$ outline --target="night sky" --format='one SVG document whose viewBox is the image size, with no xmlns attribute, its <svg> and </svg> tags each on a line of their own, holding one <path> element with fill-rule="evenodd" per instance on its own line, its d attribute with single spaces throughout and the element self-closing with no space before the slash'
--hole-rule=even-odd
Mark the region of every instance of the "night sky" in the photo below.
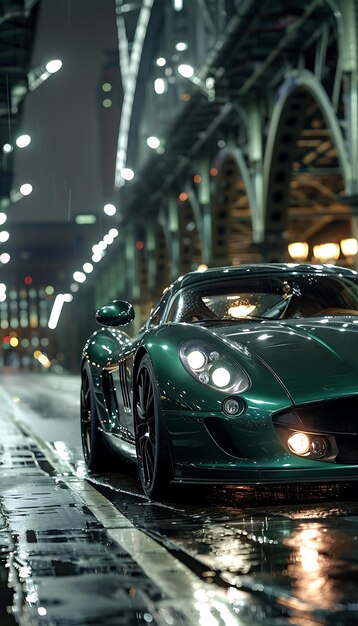
<svg viewBox="0 0 358 626">
<path fill-rule="evenodd" d="M 101 89 L 106 52 L 118 49 L 114 0 L 46 0 L 41 3 L 30 68 L 45 64 L 48 60 L 56 58 L 63 60 L 63 68 L 53 75 L 36 90 L 27 96 L 23 112 L 21 132 L 31 134 L 32 143 L 23 150 L 16 149 L 14 187 L 18 188 L 24 181 L 33 184 L 33 193 L 12 205 L 10 219 L 15 223 L 71 221 L 77 213 L 92 213 L 103 214 L 104 199 L 102 174 L 103 152 L 101 145 L 101 117 L 103 113 Z"/>
</svg>

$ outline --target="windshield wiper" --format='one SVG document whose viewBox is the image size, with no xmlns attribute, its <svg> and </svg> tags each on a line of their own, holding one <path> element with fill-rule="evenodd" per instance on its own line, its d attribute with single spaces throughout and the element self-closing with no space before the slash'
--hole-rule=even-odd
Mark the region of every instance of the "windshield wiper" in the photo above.
<svg viewBox="0 0 358 626">
<path fill-rule="evenodd" d="M 251 316 L 247 315 L 249 316 L 245 316 L 234 318 L 210 318 L 199 320 L 190 323 L 208 323 L 206 322 L 215 323 L 237 323 L 247 321 L 263 321 L 266 319 L 265 318 L 257 316 Z"/>
</svg>

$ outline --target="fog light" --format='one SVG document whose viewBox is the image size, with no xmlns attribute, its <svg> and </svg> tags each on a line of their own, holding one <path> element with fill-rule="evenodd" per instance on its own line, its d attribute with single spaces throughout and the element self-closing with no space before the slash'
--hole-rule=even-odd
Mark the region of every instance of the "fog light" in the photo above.
<svg viewBox="0 0 358 626">
<path fill-rule="evenodd" d="M 287 443 L 290 450 L 296 454 L 301 456 L 305 455 L 309 452 L 310 448 L 310 441 L 308 436 L 304 433 L 297 432 L 290 436 Z"/>
<path fill-rule="evenodd" d="M 329 446 L 328 441 L 323 437 L 315 437 L 311 442 L 311 453 L 317 458 L 321 458 L 325 456 L 327 454 Z"/>
<path fill-rule="evenodd" d="M 236 415 L 240 414 L 243 410 L 244 409 L 244 405 L 242 401 L 238 400 L 235 398 L 227 398 L 223 403 L 223 411 L 228 415 Z"/>
</svg>

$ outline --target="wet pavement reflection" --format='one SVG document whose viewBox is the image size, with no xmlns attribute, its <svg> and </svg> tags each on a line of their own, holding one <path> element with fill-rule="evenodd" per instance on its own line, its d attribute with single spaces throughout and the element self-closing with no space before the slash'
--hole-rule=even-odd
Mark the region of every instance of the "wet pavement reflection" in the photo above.
<svg viewBox="0 0 358 626">
<path fill-rule="evenodd" d="M 139 494 L 130 498 L 128 486 L 113 475 L 90 477 L 105 495 L 136 524 L 165 545 L 179 559 L 187 563 L 207 582 L 226 585 L 228 590 L 235 588 L 251 594 L 250 607 L 267 622 L 296 624 L 302 626 L 313 624 L 358 624 L 358 514 L 357 491 L 355 484 L 313 485 L 285 488 L 254 487 L 236 488 L 189 488 L 177 489 L 173 500 L 165 503 L 150 503 Z M 248 617 L 246 606 L 242 613 Z"/>
<path fill-rule="evenodd" d="M 28 416 L 36 413 L 27 389 L 15 404 L 2 392 L 0 464 L 0 625 L 47 626 L 169 624 L 181 626 L 230 626 L 251 624 L 311 626 L 316 625 L 338 626 L 358 624 L 358 485 L 351 483 L 281 487 L 184 487 L 173 489 L 172 498 L 164 502 L 150 502 L 142 493 L 135 469 L 122 475 L 108 474 L 87 476 L 76 439 L 64 438 L 59 429 L 49 444 L 33 438 L 31 433 L 14 422 L 25 411 Z M 106 517 L 97 516 L 96 511 L 106 511 Z M 39 398 L 36 406 L 47 405 Z M 37 422 L 41 424 L 41 414 L 37 413 Z M 91 500 L 85 500 L 91 488 Z"/>
</svg>

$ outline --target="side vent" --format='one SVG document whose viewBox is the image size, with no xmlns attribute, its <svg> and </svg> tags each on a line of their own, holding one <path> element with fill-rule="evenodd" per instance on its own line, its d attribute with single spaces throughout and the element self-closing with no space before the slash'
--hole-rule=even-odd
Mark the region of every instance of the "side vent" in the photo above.
<svg viewBox="0 0 358 626">
<path fill-rule="evenodd" d="M 124 409 L 131 409 L 130 395 L 129 392 L 127 379 L 126 366 L 125 361 L 119 362 L 119 380 L 122 394 Z"/>
</svg>

